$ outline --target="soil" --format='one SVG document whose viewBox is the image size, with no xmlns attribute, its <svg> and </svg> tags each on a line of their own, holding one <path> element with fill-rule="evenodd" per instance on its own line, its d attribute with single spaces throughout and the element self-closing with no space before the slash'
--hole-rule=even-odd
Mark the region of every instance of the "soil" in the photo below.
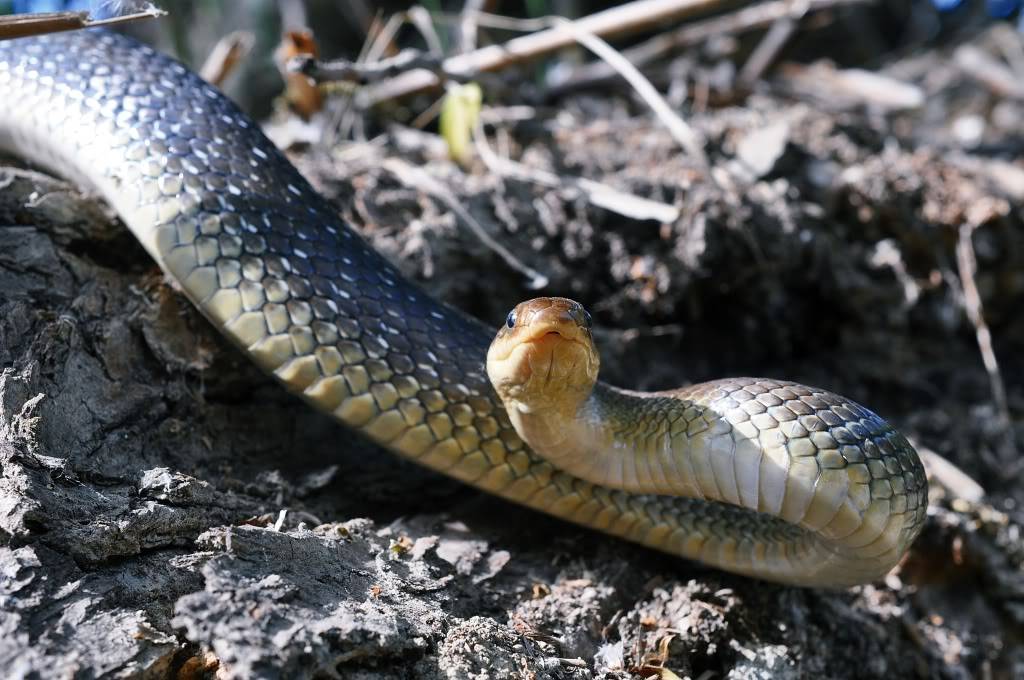
<svg viewBox="0 0 1024 680">
<path fill-rule="evenodd" d="M 514 303 L 540 293 L 574 296 L 592 310 L 599 333 L 604 380 L 637 389 L 665 388 L 728 375 L 757 374 L 821 385 L 869 405 L 908 435 L 927 459 L 932 491 L 927 526 L 904 563 L 879 584 L 832 592 L 783 587 L 732 576 L 548 518 L 404 462 L 288 396 L 225 341 L 190 307 L 103 204 L 64 182 L 11 164 L 0 169 L 0 673 L 3 677 L 714 678 L 1024 677 L 1024 547 L 1022 502 L 1024 287 L 1024 166 L 1018 161 L 1024 104 L 954 65 L 963 44 L 994 54 L 997 35 L 989 32 L 882 64 L 878 72 L 921 89 L 924 103 L 903 111 L 856 98 L 818 98 L 785 69 L 733 102 L 716 88 L 716 55 L 691 54 L 682 79 L 709 86 L 712 97 L 685 120 L 705 138 L 711 171 L 702 171 L 627 89 L 568 91 L 523 110 L 497 109 L 487 128 L 493 150 L 564 180 L 557 188 L 497 174 L 476 158 L 463 167 L 449 160 L 438 137 L 377 118 L 379 136 L 322 147 L 292 145 L 292 159 L 369 241 L 436 295 L 497 326 Z M 667 223 L 630 218 L 601 206 L 571 178 L 586 178 L 678 209 L 678 218 Z M 406 166 L 425 172 L 520 262 L 548 277 L 541 292 L 481 239 L 434 189 L 410 181 Z M 1002 410 L 980 347 L 962 260 L 973 253 L 974 277 L 1007 405 Z"/>
</svg>

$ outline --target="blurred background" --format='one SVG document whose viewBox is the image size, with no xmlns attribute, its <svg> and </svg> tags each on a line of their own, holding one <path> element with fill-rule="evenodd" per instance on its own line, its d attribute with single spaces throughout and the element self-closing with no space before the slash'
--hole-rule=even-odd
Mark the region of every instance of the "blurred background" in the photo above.
<svg viewBox="0 0 1024 680">
<path fill-rule="evenodd" d="M 75 10 L 90 11 L 94 17 L 115 16 L 152 5 L 168 10 L 169 16 L 158 22 L 141 22 L 123 29 L 198 68 L 221 38 L 235 31 L 247 31 L 255 38 L 250 56 L 223 86 L 250 114 L 266 116 L 271 98 L 282 90 L 283 82 L 272 60 L 283 31 L 312 27 L 323 57 L 355 59 L 360 53 L 377 22 L 416 5 L 439 19 L 435 27 L 443 49 L 453 47 L 459 14 L 467 4 L 459 0 L 429 0 L 419 3 L 397 1 L 337 0 L 166 0 L 155 3 L 109 0 L 0 0 L 0 13 Z M 827 45 L 830 58 L 843 65 L 878 65 L 896 50 L 906 51 L 947 40 L 954 34 L 972 31 L 996 19 L 1016 24 L 1020 14 L 1021 0 L 887 0 L 883 2 L 861 3 L 867 11 L 857 11 L 850 22 L 838 22 L 833 31 L 821 30 L 794 36 L 782 52 L 786 58 L 815 57 Z M 482 11 L 515 18 L 539 18 L 547 16 L 580 17 L 622 4 L 608 0 L 488 0 L 477 3 Z M 406 26 L 396 36 L 395 45 L 424 48 L 423 36 L 412 26 Z M 497 42 L 518 35 L 518 31 L 482 28 L 486 41 Z M 715 8 L 723 12 L 749 3 L 724 0 Z M 542 79 L 546 70 L 559 70 L 550 62 L 537 66 L 536 76 Z M 643 34 L 625 40 L 624 45 L 642 40 Z M 756 39 L 749 38 L 748 50 L 756 46 Z"/>
</svg>

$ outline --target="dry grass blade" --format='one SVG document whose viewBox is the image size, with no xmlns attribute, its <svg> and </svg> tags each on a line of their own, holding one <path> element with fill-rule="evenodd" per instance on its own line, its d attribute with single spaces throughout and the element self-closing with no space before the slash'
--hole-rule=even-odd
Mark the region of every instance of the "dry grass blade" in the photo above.
<svg viewBox="0 0 1024 680">
<path fill-rule="evenodd" d="M 810 6 L 809 0 L 795 0 L 789 3 L 789 12 L 775 21 L 767 33 L 754 50 L 740 72 L 738 80 L 741 87 L 749 89 L 761 76 L 774 60 L 796 30 L 798 23 L 809 10 Z"/>
<path fill-rule="evenodd" d="M 457 52 L 462 53 L 470 52 L 477 47 L 477 32 L 478 18 L 485 8 L 487 0 L 466 0 L 457 25 L 456 38 Z"/>
<path fill-rule="evenodd" d="M 1005 462 L 1011 462 L 1016 456 L 1016 448 L 1005 386 L 992 344 L 991 333 L 984 318 L 982 303 L 975 279 L 976 261 L 972 240 L 974 227 L 970 224 L 963 224 L 960 228 L 956 251 L 957 264 L 968 318 L 975 329 L 976 339 L 989 380 L 999 425 L 1004 437 L 1001 454 Z"/>
<path fill-rule="evenodd" d="M 121 16 L 98 20 L 91 19 L 90 13 L 85 11 L 70 11 L 11 15 L 0 18 L 0 40 L 12 39 L 95 27 L 116 25 L 141 20 L 166 16 L 167 12 L 151 6 L 144 10 Z"/>
<path fill-rule="evenodd" d="M 917 442 L 912 442 L 919 455 L 931 482 L 939 484 L 955 497 L 973 503 L 980 503 L 986 495 L 984 488 L 962 470 L 951 462 L 934 451 Z"/>
<path fill-rule="evenodd" d="M 436 30 L 429 12 L 421 6 L 417 5 L 411 8 L 405 13 L 408 20 L 419 32 L 428 46 L 428 52 L 439 57 L 445 53 L 441 39 Z"/>
<path fill-rule="evenodd" d="M 533 289 L 539 289 L 545 287 L 549 281 L 548 277 L 523 263 L 502 245 L 490 236 L 484 228 L 461 204 L 458 199 L 450 190 L 421 169 L 397 158 L 384 160 L 382 167 L 393 175 L 404 185 L 424 192 L 444 203 L 474 234 L 486 246 L 500 257 L 513 269 L 523 274 L 529 278 L 528 286 Z"/>
<path fill-rule="evenodd" d="M 582 30 L 578 24 L 562 19 L 554 19 L 554 24 L 572 34 L 575 40 L 588 49 L 612 67 L 625 79 L 689 155 L 693 157 L 701 168 L 707 168 L 708 160 L 703 148 L 703 141 L 668 104 L 658 91 L 639 70 L 606 42 L 595 35 Z"/>
<path fill-rule="evenodd" d="M 807 66 L 791 63 L 780 66 L 778 83 L 785 88 L 794 96 L 811 101 L 833 111 L 865 106 L 884 111 L 912 110 L 923 106 L 926 100 L 925 92 L 919 86 L 878 73 L 856 68 L 838 69 L 831 63 L 819 62 Z"/>
</svg>

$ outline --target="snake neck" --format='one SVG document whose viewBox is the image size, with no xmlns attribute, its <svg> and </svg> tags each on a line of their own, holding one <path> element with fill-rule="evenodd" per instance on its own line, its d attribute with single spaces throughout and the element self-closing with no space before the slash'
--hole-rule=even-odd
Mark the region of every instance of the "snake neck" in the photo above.
<svg viewBox="0 0 1024 680">
<path fill-rule="evenodd" d="M 672 430 L 671 422 L 684 422 L 684 412 L 696 410 L 706 420 L 714 421 L 721 417 L 685 399 L 668 395 L 662 396 L 632 392 L 598 382 L 591 393 L 574 408 L 521 410 L 509 409 L 513 426 L 534 450 L 558 468 L 594 483 L 624 490 L 692 497 L 707 497 L 692 482 L 692 475 L 680 475 L 667 468 L 684 464 L 689 454 L 688 440 Z"/>
<path fill-rule="evenodd" d="M 753 514 L 736 516 L 736 521 L 753 527 L 755 514 L 781 520 L 776 529 L 788 525 L 810 541 L 801 548 L 795 542 L 786 547 L 800 552 L 806 548 L 819 555 L 805 573 L 814 580 L 835 561 L 864 572 L 857 579 L 875 578 L 894 564 L 920 530 L 925 515 L 927 487 L 920 462 L 909 443 L 878 416 L 859 405 L 822 390 L 765 379 L 739 378 L 708 382 L 664 393 L 635 393 L 599 384 L 570 419 L 558 412 L 529 414 L 520 435 L 558 469 L 593 483 L 630 492 L 696 498 L 742 508 Z"/>
</svg>

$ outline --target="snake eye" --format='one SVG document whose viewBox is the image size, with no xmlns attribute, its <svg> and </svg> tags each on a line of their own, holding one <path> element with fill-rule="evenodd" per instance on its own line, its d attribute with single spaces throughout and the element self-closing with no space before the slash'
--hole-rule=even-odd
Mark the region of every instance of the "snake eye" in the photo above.
<svg viewBox="0 0 1024 680">
<path fill-rule="evenodd" d="M 587 329 L 591 329 L 593 324 L 592 318 L 589 312 L 584 309 L 583 314 L 584 327 Z"/>
<path fill-rule="evenodd" d="M 515 326 L 516 320 L 516 315 L 514 310 L 510 311 L 506 318 L 505 323 L 507 327 L 511 329 Z"/>
</svg>

